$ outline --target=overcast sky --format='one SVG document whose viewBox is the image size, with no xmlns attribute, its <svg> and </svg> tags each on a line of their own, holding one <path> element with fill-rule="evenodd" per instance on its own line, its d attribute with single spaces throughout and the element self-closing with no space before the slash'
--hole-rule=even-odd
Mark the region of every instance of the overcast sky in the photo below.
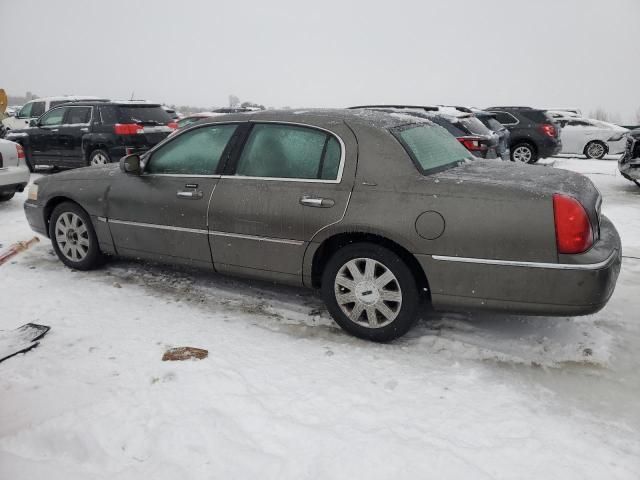
<svg viewBox="0 0 640 480">
<path fill-rule="evenodd" d="M 129 98 L 134 91 L 136 98 L 206 107 L 227 105 L 229 94 L 270 106 L 338 107 L 366 103 L 453 104 L 482 106 L 513 104 L 582 108 L 587 113 L 599 106 L 620 115 L 622 122 L 633 121 L 640 104 L 640 0 L 548 0 L 336 1 L 270 0 L 266 1 L 148 0 L 0 0 L 0 87 L 15 95 L 30 91 L 42 96 L 69 94 Z"/>
</svg>

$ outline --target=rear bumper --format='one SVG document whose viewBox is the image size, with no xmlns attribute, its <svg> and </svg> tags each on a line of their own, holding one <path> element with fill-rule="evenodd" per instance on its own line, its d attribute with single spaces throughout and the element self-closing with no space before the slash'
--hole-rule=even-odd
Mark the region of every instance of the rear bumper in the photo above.
<svg viewBox="0 0 640 480">
<path fill-rule="evenodd" d="M 583 255 L 565 256 L 559 260 L 563 263 L 545 263 L 508 261 L 420 255 L 416 256 L 427 274 L 434 308 L 441 310 L 488 310 L 535 315 L 583 315 L 596 312 L 605 306 L 614 290 L 621 264 L 621 244 L 617 231 L 609 220 L 603 217 L 601 224 L 601 237 L 591 249 Z"/>
<path fill-rule="evenodd" d="M 0 171 L 0 192 L 5 193 L 10 193 L 18 191 L 22 191 L 29 181 L 30 175 L 28 168 L 24 165 L 20 166 L 16 166 L 1 168 Z"/>
<path fill-rule="evenodd" d="M 538 156 L 541 158 L 545 158 L 557 155 L 562 149 L 562 144 L 560 140 L 561 139 L 557 139 L 546 137 L 539 143 L 538 148 Z"/>
</svg>

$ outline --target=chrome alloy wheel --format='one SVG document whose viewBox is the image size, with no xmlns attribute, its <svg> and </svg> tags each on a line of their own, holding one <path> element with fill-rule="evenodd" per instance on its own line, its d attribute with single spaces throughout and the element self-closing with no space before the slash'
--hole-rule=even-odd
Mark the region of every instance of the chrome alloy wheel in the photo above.
<svg viewBox="0 0 640 480">
<path fill-rule="evenodd" d="M 532 153 L 531 149 L 525 146 L 519 146 L 514 150 L 513 155 L 514 160 L 518 162 L 527 163 L 531 161 L 532 157 Z"/>
<path fill-rule="evenodd" d="M 89 236 L 87 228 L 82 219 L 74 213 L 70 212 L 64 212 L 58 218 L 55 225 L 55 240 L 60 250 L 66 258 L 74 262 L 80 262 L 87 256 L 90 244 Z"/>
<path fill-rule="evenodd" d="M 369 258 L 357 258 L 349 261 L 340 268 L 336 276 L 334 284 L 334 292 L 337 303 L 344 314 L 354 323 L 369 328 L 379 328 L 388 325 L 395 320 L 400 312 L 402 303 L 402 292 L 396 276 L 384 264 Z"/>
<path fill-rule="evenodd" d="M 99 166 L 108 164 L 108 158 L 102 153 L 98 153 L 94 155 L 93 155 L 90 162 L 91 166 Z"/>
<path fill-rule="evenodd" d="M 603 156 L 605 152 L 604 147 L 602 144 L 596 142 L 592 143 L 591 143 L 587 149 L 587 156 L 591 158 L 595 158 L 597 159 Z"/>
</svg>

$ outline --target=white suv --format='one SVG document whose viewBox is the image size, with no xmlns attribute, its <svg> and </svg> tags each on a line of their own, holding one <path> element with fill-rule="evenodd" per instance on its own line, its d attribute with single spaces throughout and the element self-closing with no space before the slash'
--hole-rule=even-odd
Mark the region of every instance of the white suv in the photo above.
<svg viewBox="0 0 640 480">
<path fill-rule="evenodd" d="M 13 116 L 8 117 L 1 121 L 5 130 L 21 129 L 29 127 L 30 120 L 38 118 L 48 110 L 58 105 L 65 103 L 89 100 L 104 100 L 97 97 L 83 96 L 61 96 L 57 97 L 50 97 L 34 99 L 28 102 Z"/>
<path fill-rule="evenodd" d="M 16 192 L 23 191 L 29 181 L 30 173 L 25 160 L 25 154 L 21 145 L 11 141 L 0 139 L 0 202 L 8 201 L 13 197 Z"/>
</svg>

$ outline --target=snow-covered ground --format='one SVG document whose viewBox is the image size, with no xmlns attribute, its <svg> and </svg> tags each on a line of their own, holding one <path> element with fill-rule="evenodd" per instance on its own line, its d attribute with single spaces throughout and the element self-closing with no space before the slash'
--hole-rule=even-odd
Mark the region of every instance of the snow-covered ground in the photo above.
<svg viewBox="0 0 640 480">
<path fill-rule="evenodd" d="M 580 479 L 638 479 L 640 470 L 640 189 L 618 175 L 615 162 L 562 158 L 552 168 L 566 168 L 588 174 L 604 195 L 603 210 L 620 229 L 625 256 L 618 286 L 608 306 L 596 315 L 579 318 L 535 318 L 489 315 L 428 314 L 408 336 L 390 345 L 371 344 L 347 336 L 330 321 L 319 299 L 313 292 L 229 279 L 200 272 L 119 260 L 91 273 L 70 271 L 56 259 L 47 240 L 0 268 L 0 329 L 11 329 L 30 321 L 53 327 L 38 348 L 0 363 L 0 479 L 204 479 L 289 478 Z M 0 206 L 0 249 L 33 236 L 22 213 L 23 194 Z M 210 356 L 203 361 L 161 362 L 166 347 L 184 345 L 207 348 Z"/>
</svg>

